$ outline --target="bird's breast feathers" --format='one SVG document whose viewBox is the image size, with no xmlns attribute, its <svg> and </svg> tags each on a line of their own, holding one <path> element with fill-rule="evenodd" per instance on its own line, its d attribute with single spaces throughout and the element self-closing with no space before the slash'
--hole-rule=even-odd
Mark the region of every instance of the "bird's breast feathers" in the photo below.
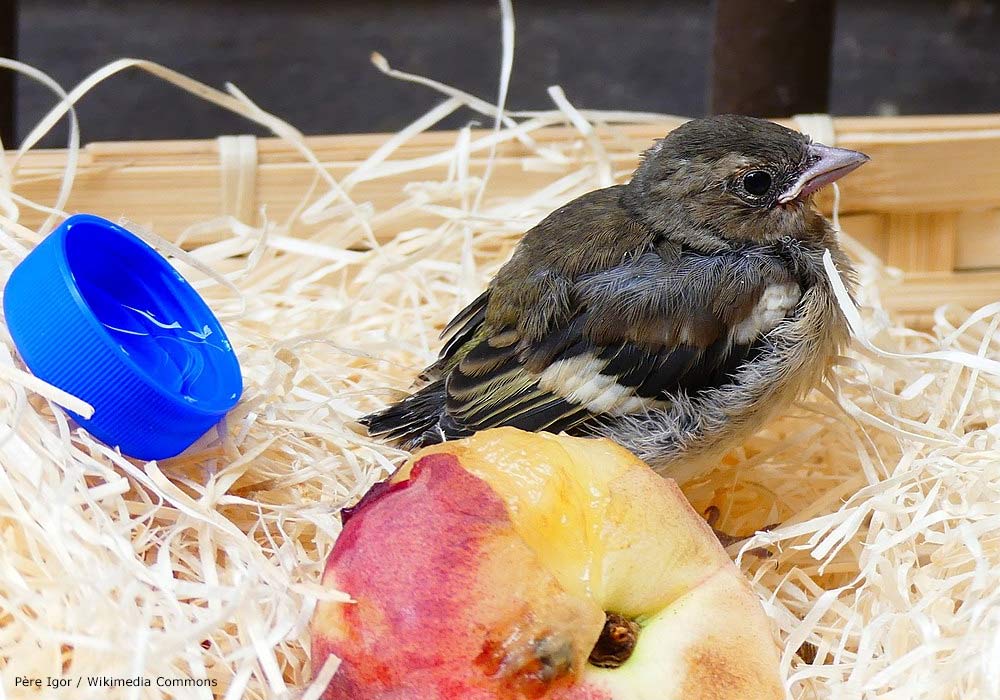
<svg viewBox="0 0 1000 700">
<path fill-rule="evenodd" d="M 749 343 L 754 339 L 771 331 L 785 318 L 790 314 L 801 298 L 801 288 L 797 282 L 782 282 L 771 284 L 765 288 L 753 310 L 746 318 L 732 328 L 733 342 L 738 343 Z"/>
</svg>

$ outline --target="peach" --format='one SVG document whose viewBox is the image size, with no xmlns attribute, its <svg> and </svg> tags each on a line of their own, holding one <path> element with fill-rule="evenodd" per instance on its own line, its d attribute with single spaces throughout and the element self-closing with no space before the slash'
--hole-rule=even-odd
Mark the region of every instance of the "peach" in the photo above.
<svg viewBox="0 0 1000 700">
<path fill-rule="evenodd" d="M 422 450 L 344 516 L 344 528 L 330 556 L 322 584 L 349 593 L 352 603 L 321 602 L 312 621 L 312 664 L 317 670 L 331 653 L 342 661 L 323 697 L 341 700 L 516 700 L 535 697 L 555 700 L 784 699 L 775 640 L 760 604 L 705 522 L 694 512 L 674 483 L 659 477 L 628 452 L 610 442 L 532 433 L 503 428 Z"/>
</svg>

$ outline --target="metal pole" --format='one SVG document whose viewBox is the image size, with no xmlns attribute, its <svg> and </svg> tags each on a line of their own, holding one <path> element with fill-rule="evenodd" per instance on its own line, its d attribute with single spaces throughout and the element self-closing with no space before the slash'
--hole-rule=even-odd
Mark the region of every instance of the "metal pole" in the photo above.
<svg viewBox="0 0 1000 700">
<path fill-rule="evenodd" d="M 835 0 L 716 0 L 715 28 L 710 105 L 712 113 L 736 113 L 765 117 L 783 117 L 797 113 L 828 112 L 831 56 Z"/>
</svg>

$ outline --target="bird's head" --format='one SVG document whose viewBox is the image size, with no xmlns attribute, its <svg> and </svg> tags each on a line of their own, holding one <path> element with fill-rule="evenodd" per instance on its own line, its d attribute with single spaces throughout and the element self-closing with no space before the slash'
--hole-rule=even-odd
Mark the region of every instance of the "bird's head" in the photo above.
<svg viewBox="0 0 1000 700">
<path fill-rule="evenodd" d="M 657 229 L 683 236 L 686 230 L 729 242 L 750 241 L 765 242 L 788 236 L 801 239 L 825 235 L 826 228 L 812 206 L 812 194 L 864 164 L 869 158 L 860 152 L 812 143 L 808 137 L 769 121 L 737 115 L 720 115 L 689 121 L 658 141 L 645 154 L 626 190 L 630 206 Z"/>
</svg>

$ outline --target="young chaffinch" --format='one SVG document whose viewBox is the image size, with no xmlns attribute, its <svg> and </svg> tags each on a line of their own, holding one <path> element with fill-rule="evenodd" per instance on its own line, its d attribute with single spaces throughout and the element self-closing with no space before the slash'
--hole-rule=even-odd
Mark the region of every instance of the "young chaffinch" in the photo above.
<svg viewBox="0 0 1000 700">
<path fill-rule="evenodd" d="M 408 398 L 361 420 L 371 433 L 413 448 L 499 426 L 608 437 L 627 447 L 652 466 L 682 482 L 732 447 L 819 381 L 849 333 L 823 268 L 823 255 L 827 249 L 849 284 L 854 274 L 829 222 L 812 205 L 812 194 L 868 161 L 863 153 L 813 143 L 805 136 L 768 121 L 733 114 L 688 121 L 646 151 L 630 182 L 587 193 L 553 212 L 528 232 L 485 291 L 449 323 L 441 337 L 451 336 L 426 374 L 429 383 Z"/>
</svg>

